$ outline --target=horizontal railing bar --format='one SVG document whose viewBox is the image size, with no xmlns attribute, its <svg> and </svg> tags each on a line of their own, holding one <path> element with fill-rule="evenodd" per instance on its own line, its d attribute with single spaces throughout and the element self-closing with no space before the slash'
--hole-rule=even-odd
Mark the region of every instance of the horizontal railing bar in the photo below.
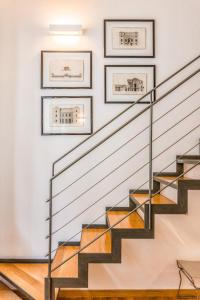
<svg viewBox="0 0 200 300">
<path fill-rule="evenodd" d="M 115 223 L 87 244 L 81 248 L 76 252 L 69 257 L 61 263 L 52 269 L 51 272 L 53 272 L 59 268 L 68 261 L 84 250 L 108 232 L 112 229 L 119 224 L 128 217 L 134 212 L 138 210 L 138 209 L 146 204 L 150 201 L 150 198 L 148 199 L 129 212 L 121 219 Z M 196 164 L 191 167 L 178 176 L 172 181 L 166 185 L 154 194 L 154 196 L 157 195 L 168 187 L 170 186 L 190 171 L 200 164 L 200 159 Z"/>
<path fill-rule="evenodd" d="M 65 206 L 54 213 L 52 214 L 52 218 L 74 203 L 79 199 L 85 194 L 91 190 L 105 179 L 107 178 L 116 171 L 122 167 L 122 166 L 135 157 L 139 154 L 149 146 L 149 143 L 148 143 L 127 159 L 126 160 L 111 171 L 105 176 L 98 181 L 89 188 L 80 194 L 66 205 Z M 174 124 L 165 131 L 155 138 L 152 142 L 154 142 L 158 140 L 161 137 L 174 128 L 178 125 L 183 121 L 189 117 L 198 110 L 200 109 L 200 106 L 199 106 L 183 118 Z M 48 218 L 45 220 L 47 221 L 50 219 Z"/>
<path fill-rule="evenodd" d="M 159 102 L 175 90 L 180 86 L 197 74 L 200 72 L 200 69 L 198 69 L 176 85 L 163 95 L 156 100 L 141 111 L 122 125 L 115 130 L 110 134 L 99 142 L 94 146 L 92 147 L 87 151 L 72 162 L 55 175 L 51 177 L 51 181 L 55 179 L 62 174 L 71 167 L 98 147 L 104 143 L 110 138 L 121 130 L 129 124 L 136 119 L 145 112 L 152 106 L 153 106 Z"/>
<path fill-rule="evenodd" d="M 115 154 L 121 149 L 125 146 L 132 141 L 146 130 L 149 128 L 149 125 L 147 126 L 133 137 L 124 143 L 118 148 L 111 153 L 109 155 L 94 166 L 70 184 L 54 195 L 53 195 L 52 199 L 54 199 L 60 195 L 70 187 L 74 184 L 76 183 L 85 176 L 87 175 L 93 170 L 97 167 L 104 162 L 113 155 Z M 200 91 L 200 89 L 198 89 L 195 91 L 173 107 L 161 116 L 154 121 L 153 120 L 153 124 L 155 124 L 164 117 L 168 114 L 186 101 L 190 98 L 195 94 Z M 45 201 L 48 202 L 49 202 L 50 199 L 49 199 Z"/>
<path fill-rule="evenodd" d="M 61 157 L 54 161 L 53 165 L 53 169 L 54 171 L 55 164 L 71 153 L 83 144 L 94 136 L 99 132 L 109 125 L 118 118 L 131 108 L 138 103 L 147 96 L 151 94 L 149 93 L 155 92 L 158 88 L 171 79 L 181 72 L 196 61 L 200 58 L 200 54 L 179 69 L 171 75 L 169 76 L 143 96 L 137 101 L 125 109 L 114 117 L 108 122 L 106 123 L 97 130 L 94 133 L 74 147 L 61 156 Z M 55 175 L 53 170 L 53 176 Z"/>
<path fill-rule="evenodd" d="M 52 236 L 54 235 L 62 229 L 69 225 L 71 223 L 76 219 L 79 217 L 89 209 L 95 205 L 115 190 L 125 182 L 135 175 L 139 171 L 149 164 L 149 162 L 148 162 L 143 165 L 143 166 L 138 169 L 133 173 L 126 178 L 126 179 L 121 182 L 116 186 L 108 192 L 94 202 L 80 213 L 77 215 L 72 219 L 56 230 L 52 232 Z M 188 135 L 199 127 L 200 127 L 200 124 L 199 124 L 191 130 L 186 134 L 180 138 L 175 142 L 162 151 L 157 155 L 152 159 L 154 160 L 157 158 L 172 147 L 177 144 L 177 143 Z M 49 237 L 50 236 L 45 237 L 48 239 Z"/>
<path fill-rule="evenodd" d="M 89 228 L 90 226 L 95 224 L 95 222 L 106 215 L 106 213 L 114 209 L 115 208 L 129 197 L 130 196 L 129 194 L 124 197 L 124 198 L 117 202 L 111 207 L 102 214 L 100 215 L 85 227 L 85 228 Z M 51 251 L 51 254 L 55 252 L 58 249 L 64 245 L 69 242 L 75 237 L 79 235 L 82 231 L 81 229 L 80 231 L 79 231 L 64 242 L 60 244 L 59 245 L 59 246 Z M 169 165 L 166 166 L 158 172 L 156 172 L 155 171 L 154 176 L 158 176 L 158 174 L 159 174 L 167 169 L 177 161 L 177 157 L 176 159 L 172 161 Z M 196 144 L 181 155 L 179 157 L 180 159 L 198 146 L 199 148 L 200 142 L 199 142 Z M 133 193 L 135 193 L 147 183 L 150 181 L 148 180 L 134 190 Z M 48 255 L 47 253 L 45 257 L 48 257 Z"/>
</svg>

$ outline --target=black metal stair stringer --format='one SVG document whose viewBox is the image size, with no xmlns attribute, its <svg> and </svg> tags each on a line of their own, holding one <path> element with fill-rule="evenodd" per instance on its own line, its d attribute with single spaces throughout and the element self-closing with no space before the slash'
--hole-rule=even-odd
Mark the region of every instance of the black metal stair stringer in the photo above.
<svg viewBox="0 0 200 300">
<path fill-rule="evenodd" d="M 188 210 L 188 190 L 200 190 L 200 180 L 192 179 L 190 180 L 182 180 L 178 181 L 178 185 L 177 190 L 178 199 L 177 204 L 152 204 L 152 213 L 151 218 L 152 226 L 151 230 L 148 229 L 149 219 L 149 212 L 148 214 L 149 205 L 147 204 L 144 205 L 145 227 L 144 229 L 119 229 L 115 228 L 111 229 L 112 245 L 112 252 L 108 254 L 100 253 L 78 253 L 79 259 L 79 278 L 73 281 L 73 280 L 66 278 L 52 278 L 55 287 L 63 288 L 68 287 L 72 288 L 75 287 L 88 287 L 88 267 L 89 263 L 121 263 L 121 239 L 150 239 L 154 238 L 154 226 L 155 214 L 186 214 Z M 183 173 L 183 163 L 176 163 L 176 172 L 171 172 L 155 173 L 157 177 L 158 176 L 178 176 Z M 129 203 L 129 207 L 121 207 L 113 208 L 112 211 L 120 211 L 118 210 L 130 211 L 137 206 L 138 203 L 132 198 L 130 198 Z M 98 224 L 90 225 L 84 224 L 83 227 L 93 228 L 108 228 L 110 224 L 109 225 L 108 221 L 106 225 Z M 154 180 L 153 193 L 156 193 L 160 188 L 160 182 Z M 145 194 L 149 192 L 146 190 L 141 190 L 137 193 Z M 198 159 L 200 156 L 196 156 L 194 159 Z M 111 210 L 108 206 L 105 210 Z M 134 191 L 130 190 L 130 194 Z"/>
</svg>

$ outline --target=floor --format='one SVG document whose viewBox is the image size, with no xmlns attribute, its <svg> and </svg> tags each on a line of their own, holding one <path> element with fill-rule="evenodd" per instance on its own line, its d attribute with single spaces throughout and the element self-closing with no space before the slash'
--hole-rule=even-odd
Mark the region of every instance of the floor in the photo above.
<svg viewBox="0 0 200 300">
<path fill-rule="evenodd" d="M 58 300 L 143 300 L 173 300 L 177 299 L 176 296 L 176 291 L 174 290 L 158 291 L 160 290 L 154 291 L 98 291 L 71 290 L 67 291 L 61 291 L 59 295 Z M 0 300 L 19 300 L 21 299 L 0 282 Z M 189 294 L 194 296 L 192 297 L 187 299 L 195 299 L 196 294 L 194 290 L 190 290 Z M 183 293 L 188 293 L 188 291 L 183 290 Z"/>
<path fill-rule="evenodd" d="M 157 297 L 159 298 L 155 297 L 135 297 L 123 298 L 119 298 L 115 297 L 117 298 L 72 298 L 75 300 L 143 300 L 141 299 L 148 300 L 177 300 L 177 298 L 175 297 Z M 59 298 L 59 300 L 71 300 L 71 298 Z M 185 300 L 185 298 L 179 298 L 179 300 Z M 187 298 L 188 300 L 191 299 L 197 299 L 195 298 Z"/>
<path fill-rule="evenodd" d="M 176 297 L 177 291 L 175 290 L 163 290 L 135 291 L 95 291 L 73 290 L 70 290 L 66 291 L 61 291 L 59 295 L 59 300 L 143 300 L 141 299 L 148 300 L 173 300 L 177 299 Z M 193 290 L 183 290 L 184 295 L 191 295 L 192 297 L 186 299 L 196 299 L 196 292 Z M 183 299 L 185 298 L 180 298 Z"/>
</svg>

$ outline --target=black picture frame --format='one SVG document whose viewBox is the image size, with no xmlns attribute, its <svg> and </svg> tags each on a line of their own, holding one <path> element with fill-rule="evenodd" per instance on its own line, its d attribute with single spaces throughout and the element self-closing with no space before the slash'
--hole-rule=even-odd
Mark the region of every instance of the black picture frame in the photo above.
<svg viewBox="0 0 200 300">
<path fill-rule="evenodd" d="M 42 96 L 41 99 L 41 135 L 44 136 L 48 136 L 57 135 L 55 136 L 64 135 L 91 135 L 93 132 L 93 96 Z M 76 133 L 78 132 L 70 133 L 45 133 L 44 130 L 44 103 L 45 99 L 56 99 L 54 98 L 59 99 L 65 98 L 74 99 L 80 98 L 83 99 L 89 99 L 90 103 L 90 130 L 86 133 Z"/>
<path fill-rule="evenodd" d="M 156 87 L 156 65 L 154 64 L 150 64 L 152 65 L 104 65 L 104 103 L 107 104 L 132 104 L 138 102 L 136 101 L 108 101 L 107 98 L 107 69 L 110 67 L 126 67 L 124 68 L 131 67 L 135 67 L 140 68 L 138 67 L 147 68 L 152 68 L 153 72 L 153 86 L 152 88 Z M 142 101 L 137 104 L 150 104 L 150 101 Z M 153 99 L 151 100 L 155 101 L 156 99 L 156 91 L 153 91 Z M 138 100 L 143 97 L 145 96 L 140 96 Z"/>
<path fill-rule="evenodd" d="M 42 50 L 41 53 L 41 89 L 92 89 L 93 85 L 93 70 L 92 63 L 93 65 L 93 60 L 92 58 L 93 54 L 91 50 L 76 51 L 54 50 Z M 49 87 L 44 85 L 44 54 L 47 53 L 88 53 L 90 56 L 90 66 L 89 68 L 90 72 L 90 76 L 89 85 L 85 87 L 84 86 L 70 87 L 71 86 L 65 87 L 61 87 L 57 86 L 53 87 Z"/>
<path fill-rule="evenodd" d="M 104 22 L 104 58 L 155 58 L 155 20 L 153 19 L 105 19 Z M 107 55 L 107 41 L 106 43 L 107 37 L 107 33 L 106 26 L 108 22 L 151 22 L 152 24 L 152 55 Z"/>
</svg>

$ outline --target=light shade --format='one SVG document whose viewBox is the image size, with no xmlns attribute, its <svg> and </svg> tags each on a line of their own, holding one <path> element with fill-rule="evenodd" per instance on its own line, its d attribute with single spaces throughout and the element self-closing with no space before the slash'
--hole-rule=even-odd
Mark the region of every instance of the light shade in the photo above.
<svg viewBox="0 0 200 300">
<path fill-rule="evenodd" d="M 50 24 L 49 27 L 49 33 L 55 35 L 70 35 L 72 36 L 77 35 L 81 35 L 83 33 L 82 26 L 80 25 L 62 25 Z"/>
</svg>

